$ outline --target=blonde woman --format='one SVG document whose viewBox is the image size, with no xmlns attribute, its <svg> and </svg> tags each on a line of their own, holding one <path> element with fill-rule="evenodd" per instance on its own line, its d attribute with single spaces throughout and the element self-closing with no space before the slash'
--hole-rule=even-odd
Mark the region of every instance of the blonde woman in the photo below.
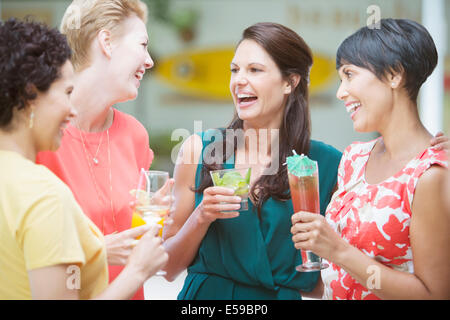
<svg viewBox="0 0 450 320">
<path fill-rule="evenodd" d="M 0 299 L 130 299 L 144 281 L 164 265 L 168 258 L 161 245 L 161 240 L 156 236 L 157 230 L 142 226 L 140 232 L 146 232 L 132 252 L 125 269 L 109 287 L 105 245 L 101 232 L 83 213 L 69 188 L 46 168 L 34 163 L 38 151 L 58 149 L 62 138 L 63 129 L 76 114 L 69 98 L 73 90 L 73 67 L 69 60 L 70 49 L 64 36 L 56 30 L 50 30 L 44 25 L 31 22 L 22 22 L 13 19 L 0 23 L 0 226 Z"/>
<path fill-rule="evenodd" d="M 138 228 L 127 230 L 131 227 L 132 210 L 129 205 L 131 198 L 129 191 L 136 187 L 140 168 L 150 168 L 154 153 L 149 147 L 149 139 L 145 128 L 133 117 L 114 109 L 115 104 L 137 98 L 139 86 L 145 71 L 153 66 L 153 62 L 147 50 L 148 36 L 146 28 L 147 6 L 139 0 L 104 0 L 82 1 L 75 0 L 67 9 L 61 24 L 61 30 L 67 37 L 69 44 L 73 51 L 72 61 L 75 71 L 74 83 L 75 87 L 71 100 L 78 114 L 67 126 L 60 148 L 57 152 L 40 153 L 37 158 L 38 163 L 44 164 L 70 187 L 84 212 L 97 226 L 105 236 L 110 278 L 112 282 L 121 271 L 133 249 L 133 240 L 143 231 Z M 144 299 L 143 290 L 139 289 L 134 299 Z"/>
</svg>

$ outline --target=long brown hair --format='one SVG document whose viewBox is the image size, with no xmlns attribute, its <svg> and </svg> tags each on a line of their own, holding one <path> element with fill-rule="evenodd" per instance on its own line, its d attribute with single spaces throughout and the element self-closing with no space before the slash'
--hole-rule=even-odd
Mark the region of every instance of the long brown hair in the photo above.
<svg viewBox="0 0 450 320">
<path fill-rule="evenodd" d="M 289 81 L 294 74 L 300 75 L 300 80 L 297 86 L 291 92 L 287 100 L 279 133 L 279 139 L 278 170 L 276 174 L 261 176 L 251 189 L 251 197 L 255 200 L 259 217 L 263 203 L 271 197 L 275 199 L 284 201 L 290 199 L 288 180 L 286 168 L 282 164 L 286 162 L 286 158 L 294 150 L 299 154 L 307 154 L 309 150 L 311 126 L 308 99 L 308 92 L 309 74 L 313 61 L 311 50 L 302 38 L 292 30 L 282 25 L 274 23 L 257 23 L 244 30 L 243 35 L 237 46 L 244 40 L 253 40 L 263 47 L 277 65 L 284 79 Z M 215 143 L 223 143 L 223 155 L 222 162 L 209 164 L 202 157 L 203 165 L 201 176 L 201 184 L 195 191 L 200 193 L 213 184 L 208 171 L 223 168 L 223 164 L 232 155 L 225 152 L 232 149 L 236 152 L 237 142 L 236 138 L 231 141 L 227 140 L 225 131 L 243 129 L 243 122 L 235 112 L 234 116 L 230 124 L 226 129 L 222 129 L 223 140 Z M 227 144 L 232 144 L 232 148 L 227 148 Z"/>
</svg>

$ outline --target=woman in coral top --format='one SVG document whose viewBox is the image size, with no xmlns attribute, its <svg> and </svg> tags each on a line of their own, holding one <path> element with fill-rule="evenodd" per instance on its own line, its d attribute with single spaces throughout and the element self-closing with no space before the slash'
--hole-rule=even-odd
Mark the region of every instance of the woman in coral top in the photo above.
<svg viewBox="0 0 450 320">
<path fill-rule="evenodd" d="M 149 168 L 153 158 L 153 153 L 149 146 L 148 134 L 142 124 L 132 117 L 113 108 L 115 104 L 136 98 L 139 86 L 145 71 L 154 65 L 147 49 L 148 35 L 146 30 L 147 6 L 139 0 L 109 0 L 81 1 L 75 0 L 67 9 L 62 21 L 61 30 L 66 35 L 73 52 L 72 61 L 75 71 L 75 88 L 71 100 L 77 111 L 77 117 L 68 125 L 61 143 L 61 147 L 56 153 L 46 152 L 38 154 L 37 162 L 45 165 L 70 187 L 83 210 L 105 235 L 109 268 L 110 281 L 114 280 L 123 268 L 133 247 L 133 240 L 142 232 L 141 228 L 131 229 L 132 211 L 129 204 L 132 199 L 129 191 L 136 187 L 140 168 Z M 142 287 L 136 294 L 135 299 L 144 299 Z"/>
<path fill-rule="evenodd" d="M 378 139 L 364 143 L 354 143 L 345 150 L 338 171 L 338 187 L 326 211 L 326 218 L 306 212 L 297 213 L 292 217 L 293 226 L 291 230 L 296 249 L 311 250 L 329 261 L 331 266 L 322 271 L 324 298 L 337 299 L 450 299 L 450 222 L 442 191 L 447 173 L 446 152 L 429 145 L 432 136 L 420 121 L 416 100 L 420 88 L 437 64 L 437 53 L 433 40 L 424 27 L 413 21 L 398 19 L 382 19 L 380 29 L 364 27 L 346 39 L 339 48 L 336 57 L 338 71 L 342 81 L 336 96 L 345 103 L 356 131 L 361 132 L 377 131 L 381 135 Z"/>
</svg>

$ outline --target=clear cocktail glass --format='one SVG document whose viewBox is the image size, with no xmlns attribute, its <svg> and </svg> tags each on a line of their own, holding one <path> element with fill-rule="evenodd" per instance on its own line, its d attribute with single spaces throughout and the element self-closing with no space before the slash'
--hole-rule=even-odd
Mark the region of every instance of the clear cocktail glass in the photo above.
<svg viewBox="0 0 450 320">
<path fill-rule="evenodd" d="M 231 169 L 226 169 L 210 171 L 210 173 L 214 186 L 218 186 L 231 188 L 235 191 L 234 195 L 241 197 L 241 208 L 237 211 L 244 211 L 248 210 L 248 197 L 250 188 L 250 184 L 251 168 L 235 168 Z"/>
</svg>

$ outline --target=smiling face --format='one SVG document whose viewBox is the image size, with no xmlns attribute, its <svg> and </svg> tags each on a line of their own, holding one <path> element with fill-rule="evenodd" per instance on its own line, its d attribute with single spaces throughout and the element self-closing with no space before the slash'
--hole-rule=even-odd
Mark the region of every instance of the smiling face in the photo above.
<svg viewBox="0 0 450 320">
<path fill-rule="evenodd" d="M 278 67 L 268 53 L 256 42 L 252 40 L 243 40 L 237 48 L 231 64 L 231 68 L 230 89 L 239 119 L 266 124 L 273 121 L 281 121 L 282 116 L 287 97 L 290 92 L 290 87 L 287 81 L 284 80 Z"/>
<path fill-rule="evenodd" d="M 337 98 L 344 101 L 346 109 L 353 121 L 355 131 L 362 132 L 366 132 L 379 131 L 378 127 L 390 119 L 389 118 L 392 110 L 393 102 L 392 88 L 385 82 L 378 79 L 374 73 L 367 69 L 350 64 L 343 64 L 339 70 L 339 75 L 341 79 L 341 83 L 336 94 Z"/>
<path fill-rule="evenodd" d="M 38 93 L 38 95 L 31 105 L 34 113 L 34 124 L 31 130 L 36 151 L 44 151 L 46 150 L 55 151 L 59 148 L 65 127 L 76 114 L 76 112 L 70 100 L 70 95 L 73 90 L 73 79 L 74 71 L 71 62 L 67 61 L 62 67 L 60 71 L 61 75 L 50 87 L 45 93 Z"/>
<path fill-rule="evenodd" d="M 134 100 L 137 96 L 140 83 L 147 69 L 151 68 L 154 64 L 147 49 L 148 43 L 148 34 L 144 22 L 135 15 L 126 19 L 123 23 L 121 34 L 116 40 L 112 42 L 110 66 L 111 76 L 112 77 L 111 90 L 115 90 L 118 96 L 120 101 Z"/>
</svg>

